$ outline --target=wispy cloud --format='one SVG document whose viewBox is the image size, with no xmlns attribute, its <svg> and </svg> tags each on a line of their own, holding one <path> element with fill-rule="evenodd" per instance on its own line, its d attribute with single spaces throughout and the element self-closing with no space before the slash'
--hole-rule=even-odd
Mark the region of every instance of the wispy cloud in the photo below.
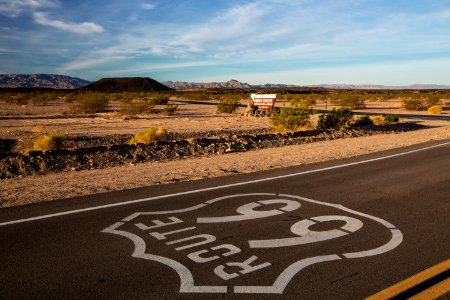
<svg viewBox="0 0 450 300">
<path fill-rule="evenodd" d="M 48 8 L 55 7 L 59 6 L 59 1 L 55 0 L 0 0 L 0 14 L 4 15 L 8 17 L 12 17 L 14 18 L 22 14 L 31 10 L 35 10 L 44 8 Z"/>
<path fill-rule="evenodd" d="M 83 22 L 81 23 L 67 22 L 59 20 L 54 20 L 50 19 L 46 13 L 40 12 L 36 12 L 32 14 L 35 22 L 41 25 L 48 26 L 62 30 L 67 31 L 83 34 L 103 32 L 105 30 L 102 26 L 92 22 Z"/>
<path fill-rule="evenodd" d="M 142 3 L 140 6 L 141 9 L 146 10 L 151 10 L 156 8 L 157 6 L 156 4 L 152 3 Z"/>
</svg>

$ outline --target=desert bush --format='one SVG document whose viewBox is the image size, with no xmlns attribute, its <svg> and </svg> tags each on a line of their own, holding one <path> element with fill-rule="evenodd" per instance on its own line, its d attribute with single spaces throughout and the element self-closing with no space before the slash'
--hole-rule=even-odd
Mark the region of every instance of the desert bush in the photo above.
<svg viewBox="0 0 450 300">
<path fill-rule="evenodd" d="M 294 107 L 302 109 L 308 109 L 312 108 L 312 106 L 316 104 L 317 100 L 316 101 L 317 97 L 316 95 L 296 95 L 292 97 L 291 103 L 291 107 Z"/>
<path fill-rule="evenodd" d="M 169 100 L 169 97 L 165 95 L 157 94 L 159 95 L 154 96 L 151 98 L 151 102 L 156 105 L 167 105 Z"/>
<path fill-rule="evenodd" d="M 128 141 L 128 144 L 136 144 L 140 143 L 147 144 L 156 141 L 164 140 L 167 139 L 168 134 L 166 129 L 162 127 L 158 127 L 158 128 L 153 127 L 144 131 L 138 132 Z"/>
<path fill-rule="evenodd" d="M 392 123 L 396 123 L 399 122 L 400 118 L 398 115 L 394 115 L 388 114 L 389 115 L 384 115 L 384 119 L 388 124 Z"/>
<path fill-rule="evenodd" d="M 363 126 L 374 125 L 374 123 L 372 119 L 368 116 L 363 116 L 359 117 L 354 121 L 353 126 L 356 127 Z"/>
<path fill-rule="evenodd" d="M 172 104 L 167 104 L 163 109 L 162 113 L 165 115 L 173 115 L 178 108 L 180 106 Z"/>
<path fill-rule="evenodd" d="M 343 109 L 337 109 L 339 110 L 334 109 L 326 113 L 320 114 L 317 129 L 338 129 L 345 128 L 349 126 L 353 116 L 353 112 L 350 110 L 345 108 Z"/>
<path fill-rule="evenodd" d="M 430 107 L 441 104 L 440 103 L 440 99 L 439 95 L 435 94 L 430 94 L 426 95 L 410 95 L 402 100 L 403 108 L 407 110 L 421 111 L 425 111 L 429 109 Z"/>
<path fill-rule="evenodd" d="M 359 109 L 364 108 L 366 107 L 365 103 L 365 99 L 360 95 L 354 94 L 344 94 L 339 97 L 339 105 L 345 108 L 354 109 Z"/>
<path fill-rule="evenodd" d="M 35 139 L 32 146 L 31 151 L 41 151 L 54 150 L 61 149 L 62 147 L 62 143 L 64 138 L 63 135 L 56 133 L 52 133 L 54 134 L 44 135 L 46 136 L 41 136 Z"/>
<path fill-rule="evenodd" d="M 422 99 L 415 97 L 411 98 L 405 98 L 402 100 L 402 104 L 403 108 L 407 110 L 419 111 L 426 110 L 425 105 L 422 100 Z"/>
<path fill-rule="evenodd" d="M 399 121 L 399 116 L 397 115 L 379 115 L 375 116 L 371 116 L 370 118 L 373 123 L 373 125 L 380 126 L 388 125 Z"/>
<path fill-rule="evenodd" d="M 308 123 L 311 116 L 314 112 L 310 109 L 305 109 L 293 107 L 290 108 L 284 107 L 279 110 L 274 110 L 270 116 L 269 120 L 273 127 L 273 131 L 293 131 L 297 130 Z"/>
<path fill-rule="evenodd" d="M 129 99 L 125 100 L 120 101 L 120 112 L 121 114 L 134 115 L 148 113 L 153 113 L 154 111 L 155 104 L 150 100 L 134 100 Z"/>
<path fill-rule="evenodd" d="M 18 105 L 27 105 L 29 102 L 30 98 L 28 94 L 22 93 L 18 93 L 14 95 L 13 95 L 11 99 L 11 102 L 13 102 L 17 104 Z"/>
<path fill-rule="evenodd" d="M 220 99 L 218 104 L 217 105 L 217 113 L 226 113 L 230 114 L 236 111 L 238 108 L 240 104 L 240 103 L 239 99 L 235 98 L 223 98 L 225 99 Z"/>
<path fill-rule="evenodd" d="M 441 114 L 442 112 L 442 107 L 439 105 L 436 105 L 429 107 L 427 111 L 430 114 Z"/>
<path fill-rule="evenodd" d="M 96 113 L 105 111 L 107 109 L 109 102 L 109 98 L 107 95 L 99 93 L 87 93 L 83 94 L 80 94 L 76 97 L 77 103 L 71 107 L 72 112 L 77 113 Z"/>
</svg>

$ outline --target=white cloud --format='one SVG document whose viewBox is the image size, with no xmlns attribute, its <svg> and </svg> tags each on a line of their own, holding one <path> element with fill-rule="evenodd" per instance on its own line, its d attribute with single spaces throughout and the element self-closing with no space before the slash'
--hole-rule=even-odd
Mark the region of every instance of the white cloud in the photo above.
<svg viewBox="0 0 450 300">
<path fill-rule="evenodd" d="M 4 15 L 8 17 L 16 17 L 26 12 L 44 8 L 48 8 L 55 7 L 59 6 L 59 1 L 55 0 L 0 0 L 0 14 Z"/>
<path fill-rule="evenodd" d="M 35 22 L 41 25 L 53 27 L 62 30 L 67 31 L 84 34 L 93 33 L 103 32 L 105 30 L 102 26 L 92 22 L 81 22 L 83 23 L 66 22 L 59 20 L 53 20 L 48 17 L 46 13 L 40 12 L 36 12 L 32 14 Z"/>
<path fill-rule="evenodd" d="M 150 3 L 142 3 L 140 6 L 141 9 L 146 10 L 151 10 L 155 8 L 156 8 L 156 4 Z"/>
</svg>

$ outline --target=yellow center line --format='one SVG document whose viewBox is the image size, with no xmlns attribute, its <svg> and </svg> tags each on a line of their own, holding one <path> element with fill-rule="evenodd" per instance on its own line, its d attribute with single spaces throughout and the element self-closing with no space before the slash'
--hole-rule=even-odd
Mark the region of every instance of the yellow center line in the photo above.
<svg viewBox="0 0 450 300">
<path fill-rule="evenodd" d="M 446 293 L 450 292 L 450 278 L 447 279 L 415 295 L 408 300 L 429 300 L 436 299 L 441 296 L 445 295 Z"/>
<path fill-rule="evenodd" d="M 444 261 L 410 277 L 387 288 L 373 295 L 366 298 L 368 300 L 377 300 L 388 299 L 392 298 L 401 293 L 416 286 L 425 281 L 450 269 L 450 258 L 449 260 Z M 437 291 L 442 291 L 446 289 L 449 290 L 448 280 L 444 280 L 444 281 L 431 287 L 433 290 L 436 286 L 442 286 L 436 290 Z M 424 291 L 418 294 L 424 293 Z M 421 297 L 416 299 L 422 299 Z"/>
</svg>

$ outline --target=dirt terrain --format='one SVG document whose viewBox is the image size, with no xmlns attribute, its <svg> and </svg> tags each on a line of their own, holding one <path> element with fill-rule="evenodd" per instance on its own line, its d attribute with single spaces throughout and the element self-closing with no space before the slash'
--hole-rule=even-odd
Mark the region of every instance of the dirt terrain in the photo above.
<svg viewBox="0 0 450 300">
<path fill-rule="evenodd" d="M 1 206 L 5 207 L 139 187 L 180 181 L 193 180 L 239 173 L 246 173 L 360 155 L 419 143 L 431 140 L 450 139 L 450 120 L 429 119 L 426 112 L 414 112 L 415 116 L 401 119 L 402 124 L 410 122 L 416 124 L 413 130 L 386 130 L 381 134 L 353 134 L 336 138 L 323 138 L 313 142 L 284 144 L 253 148 L 248 151 L 213 151 L 207 155 L 179 157 L 175 159 L 137 163 L 133 161 L 125 161 L 122 165 L 100 169 L 84 170 L 75 168 L 71 171 L 4 179 L 0 180 L 0 192 Z M 0 103 L 0 136 L 4 139 L 13 139 L 23 144 L 35 137 L 47 133 L 58 132 L 74 140 L 83 140 L 83 137 L 95 137 L 99 140 L 113 136 L 120 137 L 121 142 L 138 131 L 151 127 L 166 127 L 172 138 L 181 139 L 243 135 L 270 134 L 270 124 L 267 118 L 246 117 L 242 116 L 243 108 L 231 115 L 215 113 L 216 107 L 214 101 L 194 102 L 172 99 L 179 107 L 175 115 L 167 116 L 160 114 L 142 115 L 137 118 L 125 117 L 114 111 L 93 115 L 72 115 L 68 104 L 62 101 L 36 106 L 30 105 L 22 106 Z M 411 112 L 401 109 L 401 102 L 396 100 L 381 102 L 367 102 L 367 108 L 360 112 L 412 115 Z M 325 103 L 319 103 L 315 109 L 325 109 Z M 441 116 L 450 116 L 447 109 Z M 304 130 L 315 128 L 312 124 Z M 284 102 L 278 102 L 277 106 L 283 106 Z M 113 103 L 113 108 L 119 104 Z"/>
</svg>

